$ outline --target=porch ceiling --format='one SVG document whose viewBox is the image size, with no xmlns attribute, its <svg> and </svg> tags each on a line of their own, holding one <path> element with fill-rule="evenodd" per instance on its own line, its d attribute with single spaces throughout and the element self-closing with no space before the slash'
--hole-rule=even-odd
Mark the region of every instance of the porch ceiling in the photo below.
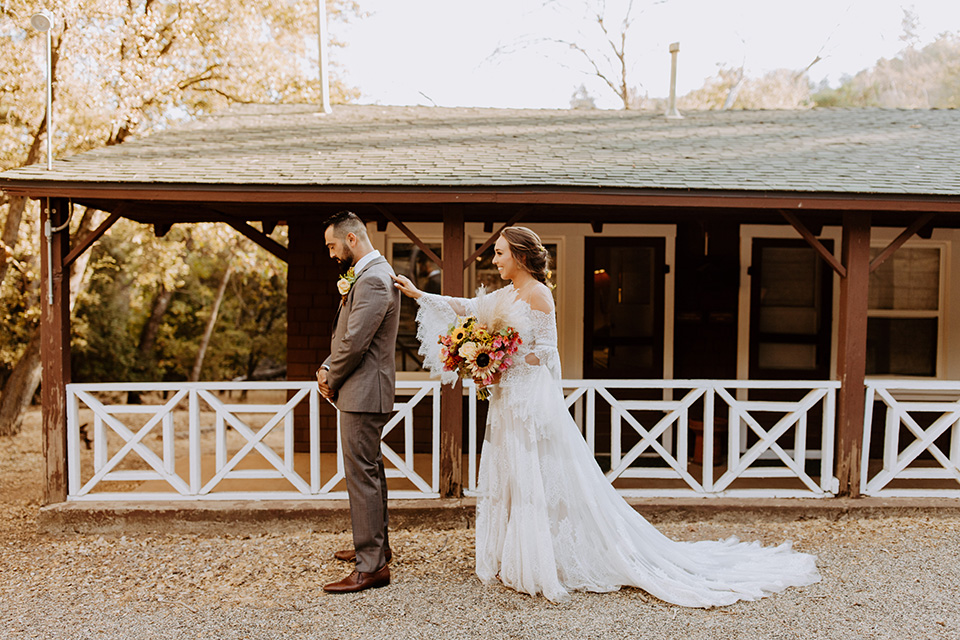
<svg viewBox="0 0 960 640">
<path fill-rule="evenodd" d="M 35 197 L 63 197 L 112 212 L 123 201 L 123 215 L 145 222 L 165 223 L 215 220 L 224 214 L 244 220 L 308 218 L 348 206 L 355 209 L 380 204 L 403 209 L 404 219 L 440 219 L 443 204 L 467 203 L 466 219 L 503 219 L 508 208 L 528 207 L 530 215 L 556 221 L 632 221 L 711 213 L 764 218 L 781 209 L 817 211 L 830 222 L 838 212 L 857 209 L 888 213 L 896 223 L 896 211 L 938 211 L 938 226 L 960 211 L 960 110 L 846 110 L 691 112 L 679 121 L 652 114 L 618 111 L 455 109 L 416 107 L 338 106 L 327 116 L 306 105 L 246 105 L 222 114 L 203 117 L 189 125 L 56 161 L 51 172 L 36 164 L 0 174 L 0 187 L 10 193 Z"/>
</svg>

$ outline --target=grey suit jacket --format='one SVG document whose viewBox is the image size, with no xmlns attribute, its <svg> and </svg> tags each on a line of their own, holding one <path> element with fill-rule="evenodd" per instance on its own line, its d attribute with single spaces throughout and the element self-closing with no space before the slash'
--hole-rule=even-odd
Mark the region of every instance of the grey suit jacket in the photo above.
<svg viewBox="0 0 960 640">
<path fill-rule="evenodd" d="M 395 273 L 385 258 L 379 256 L 363 267 L 344 302 L 340 306 L 334 328 L 330 355 L 323 363 L 329 370 L 327 376 L 329 386 L 336 392 L 335 404 L 340 411 L 371 413 L 386 413 L 392 411 L 395 394 L 395 353 L 400 311 L 400 294 L 390 277 Z"/>
</svg>

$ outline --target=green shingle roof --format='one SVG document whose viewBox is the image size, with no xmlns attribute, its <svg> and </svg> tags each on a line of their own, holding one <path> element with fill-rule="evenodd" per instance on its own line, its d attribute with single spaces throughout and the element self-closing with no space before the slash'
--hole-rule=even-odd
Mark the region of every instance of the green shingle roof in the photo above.
<svg viewBox="0 0 960 640">
<path fill-rule="evenodd" d="M 803 111 L 688 112 L 682 120 L 668 120 L 661 115 L 620 111 L 338 106 L 327 116 L 307 105 L 248 105 L 135 140 L 56 161 L 51 172 L 41 164 L 0 173 L 0 186 L 40 181 L 88 183 L 157 183 L 203 185 L 519 187 L 545 186 L 843 193 L 960 195 L 960 110 L 819 109 Z"/>
</svg>

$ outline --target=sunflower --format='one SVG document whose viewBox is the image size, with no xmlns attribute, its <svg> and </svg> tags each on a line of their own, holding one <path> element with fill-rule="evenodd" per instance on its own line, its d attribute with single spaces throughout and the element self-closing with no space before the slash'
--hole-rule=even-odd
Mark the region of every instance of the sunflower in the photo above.
<svg viewBox="0 0 960 640">
<path fill-rule="evenodd" d="M 472 377 L 484 380 L 490 379 L 499 367 L 500 361 L 491 356 L 490 347 L 482 344 L 478 346 L 476 357 L 467 359 L 466 365 Z"/>
</svg>

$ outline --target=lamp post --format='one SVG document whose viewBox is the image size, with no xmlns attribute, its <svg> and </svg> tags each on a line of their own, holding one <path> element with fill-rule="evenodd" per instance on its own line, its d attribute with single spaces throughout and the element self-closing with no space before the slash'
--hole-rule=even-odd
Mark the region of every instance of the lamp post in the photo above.
<svg viewBox="0 0 960 640">
<path fill-rule="evenodd" d="M 46 34 L 46 128 L 47 132 L 46 143 L 47 170 L 52 170 L 52 139 L 53 135 L 52 126 L 52 40 L 51 31 L 54 25 L 55 17 L 51 12 L 45 9 L 41 9 L 31 17 L 30 24 L 38 31 Z"/>
</svg>

